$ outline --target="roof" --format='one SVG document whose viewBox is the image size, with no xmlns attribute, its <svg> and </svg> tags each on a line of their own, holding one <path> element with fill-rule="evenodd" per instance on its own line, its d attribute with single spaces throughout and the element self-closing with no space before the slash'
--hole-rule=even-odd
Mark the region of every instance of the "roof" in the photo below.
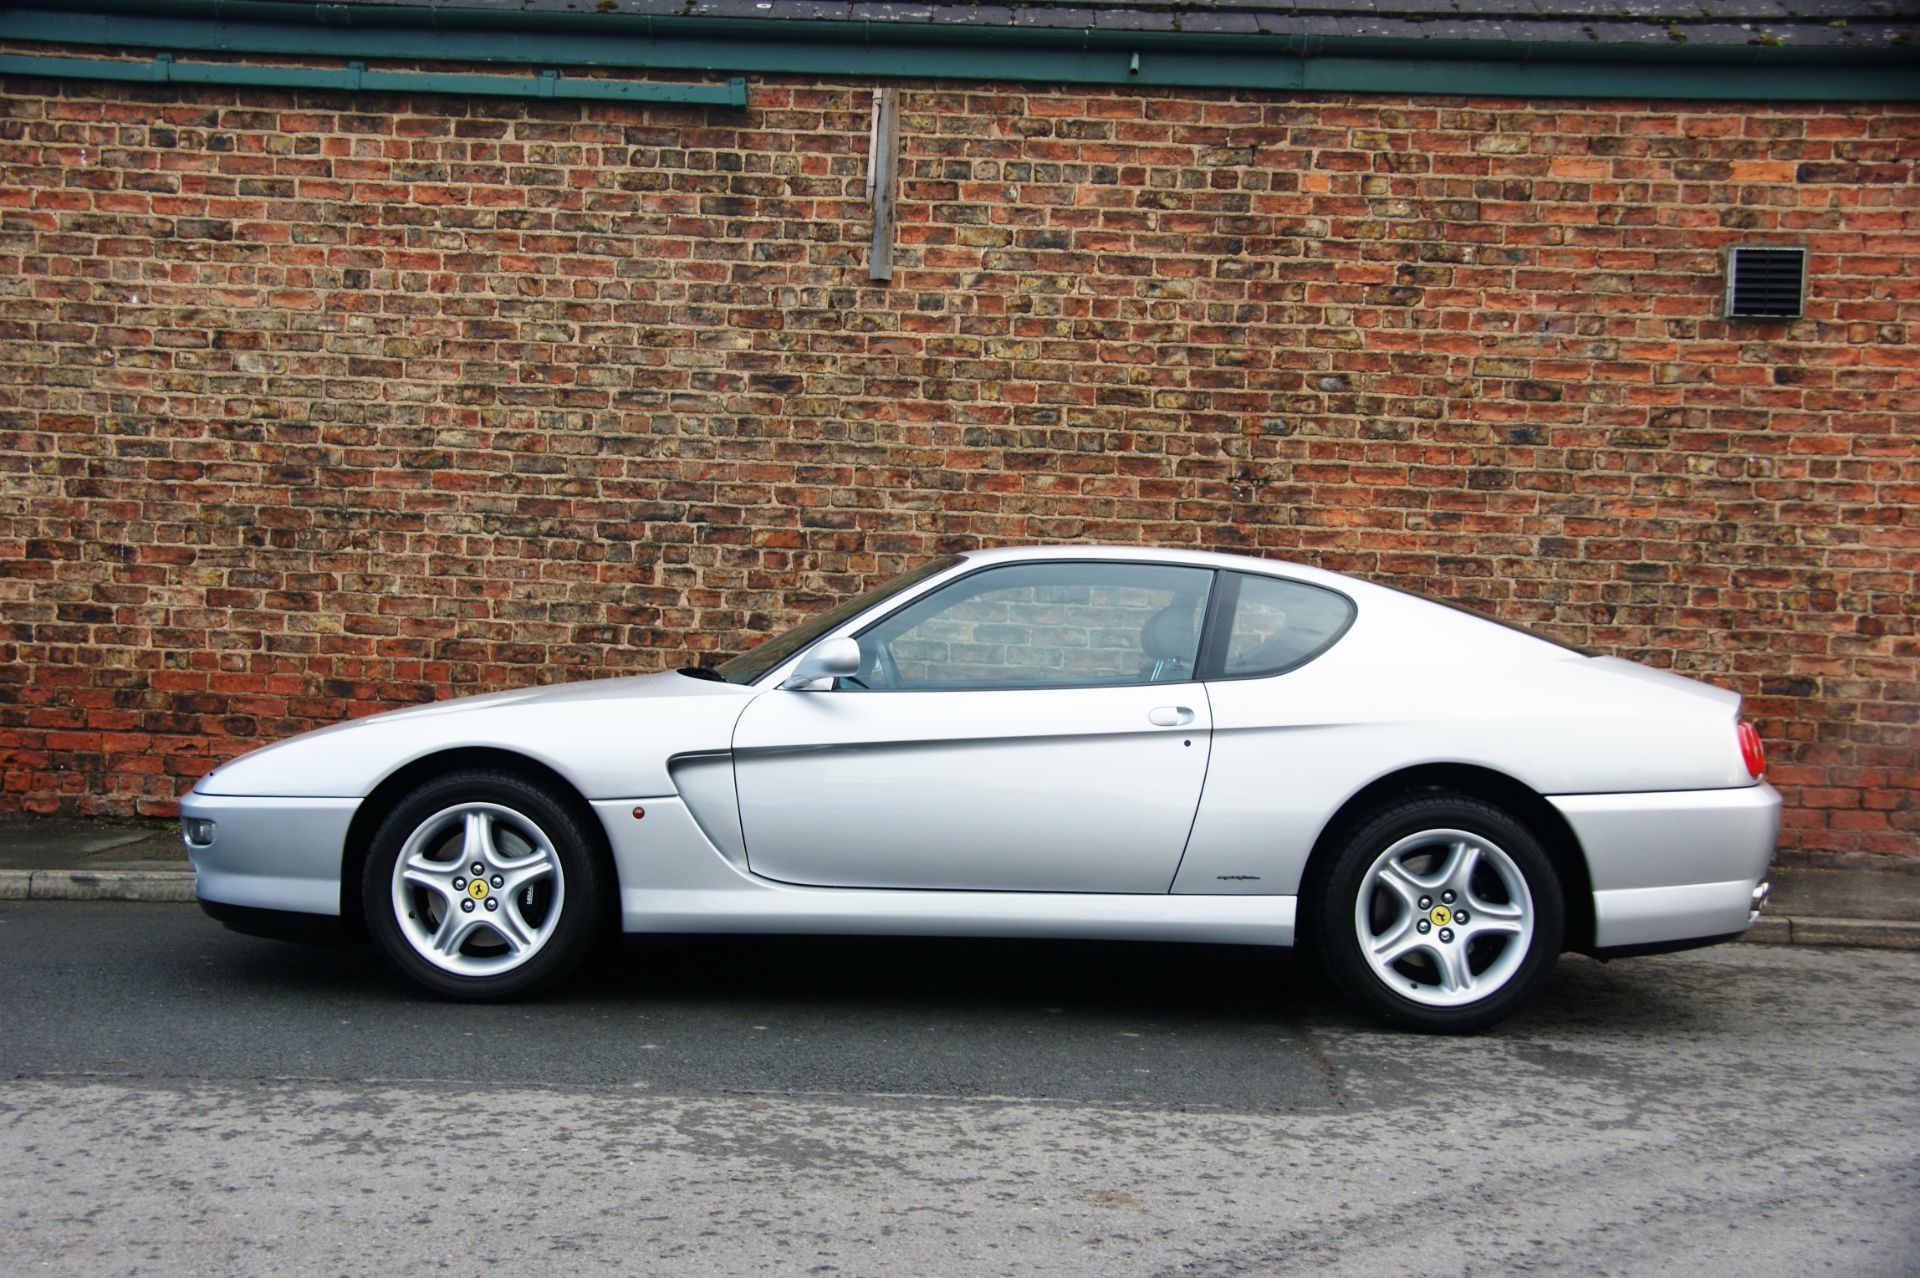
<svg viewBox="0 0 1920 1278">
<path fill-rule="evenodd" d="M 530 95 L 663 97 L 657 88 L 624 78 L 597 86 L 553 68 L 720 74 L 797 74 L 1155 87 L 1180 86 L 1283 92 L 1376 92 L 1556 99 L 1879 102 L 1920 100 L 1920 0 L 1028 0 L 916 3 L 893 0 L 120 0 L 0 0 L 0 36 L 66 48 L 92 46 L 152 56 L 149 72 L 113 68 L 119 78 L 189 79 L 236 74 L 191 63 L 194 54 L 363 59 L 383 64 L 368 71 L 269 71 L 282 77 L 344 74 L 357 89 L 401 66 L 500 63 L 546 68 Z M 20 54 L 21 72 L 94 75 L 100 63 Z M 452 81 L 429 92 L 508 91 Z M 676 101 L 716 101 L 700 85 Z M 725 102 L 741 105 L 738 84 Z"/>
<path fill-rule="evenodd" d="M 935 28 L 1063 33 L 1457 41 L 1624 46 L 1692 45 L 1856 49 L 1914 45 L 1920 38 L 1920 0 L 1299 0 L 1024 0 L 1012 3 L 907 3 L 867 0 L 345 0 L 349 8 L 702 19 L 720 23 L 781 23 L 828 28 L 835 24 L 868 30 Z"/>
</svg>

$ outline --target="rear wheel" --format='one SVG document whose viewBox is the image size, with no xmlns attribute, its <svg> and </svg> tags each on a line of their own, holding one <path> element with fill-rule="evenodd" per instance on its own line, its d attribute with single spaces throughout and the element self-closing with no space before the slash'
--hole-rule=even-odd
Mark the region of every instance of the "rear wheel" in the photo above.
<svg viewBox="0 0 1920 1278">
<path fill-rule="evenodd" d="M 605 899 L 602 873 L 585 830 L 570 808 L 536 783 L 507 772 L 467 772 L 435 779 L 410 793 L 379 827 L 363 875 L 363 898 L 369 931 L 381 949 L 410 979 L 442 995 L 465 1000 L 500 999 L 533 992 L 562 979 L 577 966 L 594 940 Z"/>
<path fill-rule="evenodd" d="M 1534 836 L 1507 812 L 1465 795 L 1442 793 L 1401 800 L 1365 820 L 1346 838 L 1315 901 L 1312 934 L 1329 975 L 1347 996 L 1395 1024 L 1430 1032 L 1468 1032 L 1503 1019 L 1539 987 L 1560 951 L 1564 927 L 1563 896 L 1552 864 Z"/>
</svg>

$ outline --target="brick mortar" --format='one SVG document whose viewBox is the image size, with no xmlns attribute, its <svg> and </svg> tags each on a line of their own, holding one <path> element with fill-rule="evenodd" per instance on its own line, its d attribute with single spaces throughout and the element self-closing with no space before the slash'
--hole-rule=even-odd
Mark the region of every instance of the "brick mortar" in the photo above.
<svg viewBox="0 0 1920 1278">
<path fill-rule="evenodd" d="M 1736 689 L 1762 724 L 1789 807 L 1783 852 L 1804 864 L 1905 861 L 1919 854 L 1915 743 L 1920 469 L 1916 451 L 1920 108 L 1557 103 L 905 83 L 897 279 L 885 290 L 865 281 L 865 84 L 761 77 L 749 111 L 8 80 L 0 118 L 0 809 L 165 815 L 188 779 L 253 743 L 370 710 L 502 686 L 653 669 L 728 650 L 942 549 L 1025 541 L 1114 541 L 1246 550 L 1358 573 Z M 1807 317 L 1787 324 L 1719 320 L 1723 249 L 1733 243 L 1806 244 L 1811 264 Z"/>
</svg>

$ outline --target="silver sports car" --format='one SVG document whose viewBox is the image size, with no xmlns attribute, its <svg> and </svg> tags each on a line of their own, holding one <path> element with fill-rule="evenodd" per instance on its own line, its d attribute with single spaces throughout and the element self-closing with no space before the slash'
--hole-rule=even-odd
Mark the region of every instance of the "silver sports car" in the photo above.
<svg viewBox="0 0 1920 1278">
<path fill-rule="evenodd" d="M 465 1000 L 520 996 L 566 976 L 606 931 L 1044 936 L 1308 946 L 1350 998 L 1401 1026 L 1446 1032 L 1488 1026 L 1533 993 L 1563 948 L 1609 956 L 1677 949 L 1738 936 L 1757 917 L 1781 814 L 1759 741 L 1733 693 L 1610 657 L 1595 657 L 1396 590 L 1282 562 L 1185 551 L 1059 547 L 974 552 L 934 560 L 715 667 L 501 692 L 372 716 L 271 745 L 210 771 L 180 803 L 205 910 L 240 930 L 284 935 L 321 922 L 363 928 L 401 971 L 435 992 Z"/>
</svg>

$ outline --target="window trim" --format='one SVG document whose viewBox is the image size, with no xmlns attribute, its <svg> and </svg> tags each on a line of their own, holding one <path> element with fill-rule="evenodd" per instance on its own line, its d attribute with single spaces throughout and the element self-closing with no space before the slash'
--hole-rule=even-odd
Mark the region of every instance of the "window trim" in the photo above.
<svg viewBox="0 0 1920 1278">
<path fill-rule="evenodd" d="M 1216 612 L 1212 603 L 1203 631 L 1200 653 L 1196 661 L 1195 675 L 1200 682 L 1210 683 L 1274 678 L 1294 671 L 1321 657 L 1341 640 L 1357 621 L 1359 608 L 1350 595 L 1330 587 L 1278 574 L 1244 572 L 1237 569 L 1216 569 L 1216 576 L 1231 579 L 1223 585 L 1216 583 L 1215 595 L 1220 601 Z M 1236 619 L 1242 583 L 1251 577 L 1279 581 L 1298 588 L 1320 591 L 1339 599 L 1347 606 L 1346 620 L 1319 644 L 1304 655 L 1287 664 L 1256 672 L 1233 674 L 1225 673 L 1227 640 Z"/>
<path fill-rule="evenodd" d="M 972 570 L 938 582 L 856 629 L 838 631 L 838 636 L 858 639 L 918 603 L 957 584 L 984 573 L 1009 568 L 1061 565 L 1090 565 L 1168 569 L 1202 574 L 1208 578 L 1206 603 L 1202 611 L 1201 630 L 1192 669 L 1186 677 L 1176 680 L 1135 680 L 1124 682 L 1038 684 L 973 684 L 944 687 L 883 688 L 844 687 L 836 678 L 833 690 L 859 694 L 1078 691 L 1147 687 L 1176 687 L 1203 682 L 1201 672 L 1222 571 L 1216 567 L 1174 562 L 1089 557 L 1085 558 L 1052 558 L 1006 561 L 983 564 Z M 818 642 L 837 635 L 825 635 Z"/>
</svg>

